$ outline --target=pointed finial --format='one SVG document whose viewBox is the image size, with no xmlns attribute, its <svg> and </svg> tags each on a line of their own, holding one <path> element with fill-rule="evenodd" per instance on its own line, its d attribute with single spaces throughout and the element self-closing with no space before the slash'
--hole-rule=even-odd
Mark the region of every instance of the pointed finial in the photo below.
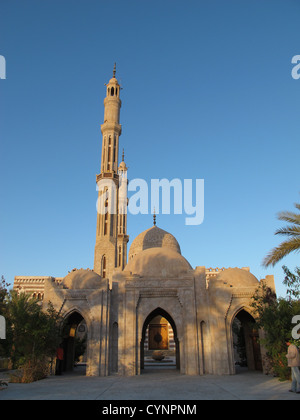
<svg viewBox="0 0 300 420">
<path fill-rule="evenodd" d="M 116 70 L 116 63 L 114 63 L 113 76 L 113 78 L 115 78 Z"/>
<path fill-rule="evenodd" d="M 123 147 L 122 158 L 122 162 L 124 162 L 124 149 Z"/>
<path fill-rule="evenodd" d="M 153 224 L 155 227 L 156 223 L 156 217 L 155 208 L 154 206 L 153 219 Z"/>
</svg>

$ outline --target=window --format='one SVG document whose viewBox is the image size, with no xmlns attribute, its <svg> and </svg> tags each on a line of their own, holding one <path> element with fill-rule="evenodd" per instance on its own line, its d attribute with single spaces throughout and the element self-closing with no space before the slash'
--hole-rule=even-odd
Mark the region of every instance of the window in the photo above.
<svg viewBox="0 0 300 420">
<path fill-rule="evenodd" d="M 119 263 L 118 264 L 120 268 L 122 264 L 122 249 L 120 245 L 119 248 L 119 256 L 118 254 L 119 259 Z"/>
<path fill-rule="evenodd" d="M 116 161 L 116 136 L 114 135 L 113 150 L 113 166 L 117 166 L 115 165 Z"/>
<path fill-rule="evenodd" d="M 103 256 L 102 263 L 102 277 L 105 278 L 106 278 L 106 256 Z"/>
<path fill-rule="evenodd" d="M 109 136 L 108 145 L 108 155 L 107 170 L 110 170 L 111 160 L 111 136 Z"/>
<path fill-rule="evenodd" d="M 106 137 L 105 135 L 103 145 L 102 160 L 102 171 L 104 171 L 104 165 L 106 153 L 107 147 L 107 142 Z"/>
<path fill-rule="evenodd" d="M 105 202 L 105 208 L 104 225 L 104 235 L 107 235 L 108 229 L 108 197 Z"/>
</svg>

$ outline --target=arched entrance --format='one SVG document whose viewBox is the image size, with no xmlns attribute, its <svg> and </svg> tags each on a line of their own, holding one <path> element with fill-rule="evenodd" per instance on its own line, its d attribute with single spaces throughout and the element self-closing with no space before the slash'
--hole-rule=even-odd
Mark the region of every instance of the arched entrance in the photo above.
<svg viewBox="0 0 300 420">
<path fill-rule="evenodd" d="M 75 362 L 80 353 L 84 354 L 84 339 L 87 335 L 87 327 L 84 318 L 78 311 L 74 311 L 64 319 L 63 328 L 63 340 L 62 345 L 64 353 L 63 367 L 63 371 L 73 371 L 74 365 L 75 367 Z"/>
<path fill-rule="evenodd" d="M 180 369 L 179 342 L 177 336 L 177 331 L 175 323 L 171 316 L 166 311 L 161 308 L 157 308 L 148 315 L 143 325 L 142 334 L 142 338 L 140 344 L 140 351 L 141 369 L 162 366 L 176 369 Z M 163 360 L 158 360 L 162 357 L 163 355 Z"/>
<path fill-rule="evenodd" d="M 246 310 L 242 309 L 235 315 L 232 324 L 232 335 L 233 345 L 234 363 L 236 374 L 238 367 L 247 368 L 250 370 L 255 370 L 262 371 L 262 362 L 258 331 L 255 320 Z"/>
</svg>

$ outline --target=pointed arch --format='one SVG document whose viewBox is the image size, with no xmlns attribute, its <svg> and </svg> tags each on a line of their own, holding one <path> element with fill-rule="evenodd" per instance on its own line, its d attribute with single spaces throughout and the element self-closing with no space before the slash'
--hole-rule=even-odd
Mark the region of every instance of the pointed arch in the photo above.
<svg viewBox="0 0 300 420">
<path fill-rule="evenodd" d="M 146 334 L 147 328 L 152 319 L 156 317 L 157 316 L 161 316 L 167 320 L 171 326 L 173 331 L 174 339 L 175 343 L 176 365 L 176 369 L 180 369 L 179 341 L 177 334 L 177 328 L 174 320 L 167 311 L 160 307 L 157 307 L 157 308 L 150 312 L 146 318 L 143 324 L 141 341 L 140 344 L 140 353 L 141 369 L 145 368 L 144 367 L 144 345 Z"/>
<path fill-rule="evenodd" d="M 230 339 L 232 358 L 232 370 L 235 371 L 235 366 L 239 364 L 247 366 L 249 370 L 262 370 L 262 364 L 261 349 L 259 343 L 259 332 L 256 326 L 256 321 L 250 308 L 244 306 L 236 309 L 231 318 L 230 323 L 231 341 Z"/>
<path fill-rule="evenodd" d="M 81 312 L 79 308 L 74 307 L 64 314 L 63 319 L 63 326 L 62 324 L 63 332 L 63 338 L 62 345 L 64 354 L 63 365 L 63 371 L 72 371 L 74 366 L 75 356 L 75 339 L 78 325 L 83 321 L 87 322 L 85 318 Z"/>
</svg>

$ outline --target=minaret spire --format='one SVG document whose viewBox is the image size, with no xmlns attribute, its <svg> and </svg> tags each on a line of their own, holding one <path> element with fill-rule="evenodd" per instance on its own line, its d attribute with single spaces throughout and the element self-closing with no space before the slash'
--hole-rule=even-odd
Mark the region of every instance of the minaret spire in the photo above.
<svg viewBox="0 0 300 420">
<path fill-rule="evenodd" d="M 96 241 L 94 263 L 94 271 L 104 277 L 111 278 L 114 269 L 119 267 L 123 269 L 127 262 L 127 243 L 129 239 L 127 235 L 127 199 L 120 203 L 120 188 L 124 189 L 127 188 L 127 168 L 123 158 L 119 167 L 119 139 L 122 129 L 120 122 L 120 110 L 121 106 L 120 91 L 120 86 L 116 77 L 116 62 L 113 69 L 113 76 L 106 85 L 106 96 L 104 100 L 104 121 L 101 126 L 102 138 L 102 148 L 101 169 L 100 173 L 96 177 L 99 194 L 98 197 L 98 207 Z M 122 182 L 118 181 L 122 178 Z"/>
</svg>

